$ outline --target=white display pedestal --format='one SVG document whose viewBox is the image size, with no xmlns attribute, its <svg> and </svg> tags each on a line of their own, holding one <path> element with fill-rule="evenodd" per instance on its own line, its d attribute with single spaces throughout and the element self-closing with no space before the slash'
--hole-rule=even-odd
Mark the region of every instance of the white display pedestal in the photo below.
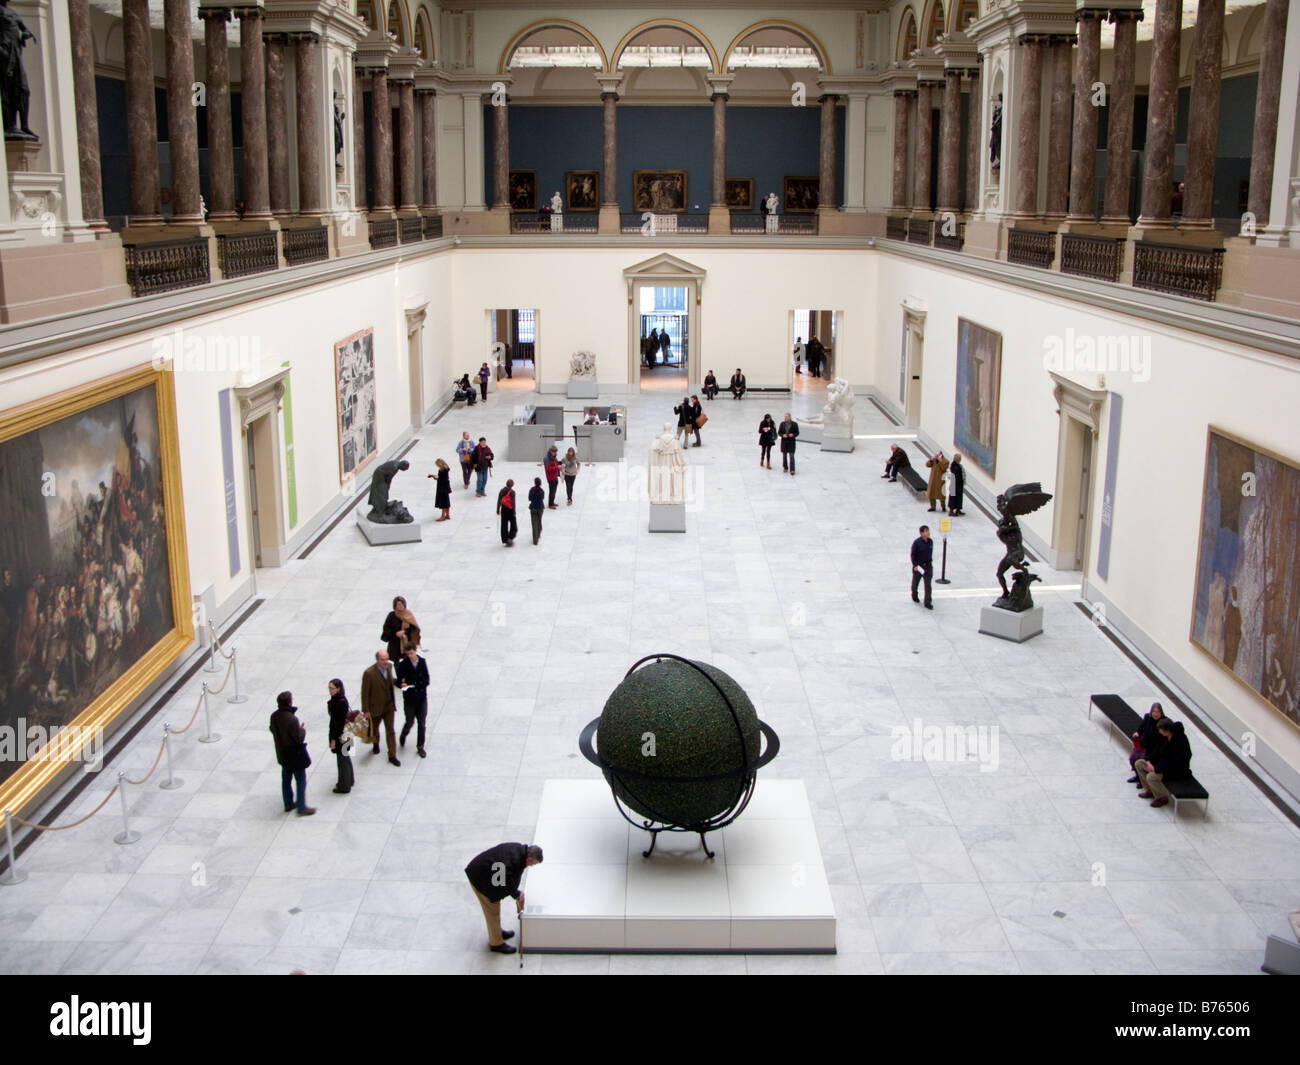
<svg viewBox="0 0 1300 1065">
<path fill-rule="evenodd" d="M 563 232 L 563 215 L 554 213 L 550 215 L 550 230 L 553 232 Z"/>
<path fill-rule="evenodd" d="M 686 529 L 685 503 L 671 504 L 650 503 L 649 531 L 653 533 L 669 532 L 674 533 L 684 533 Z"/>
<path fill-rule="evenodd" d="M 580 379 L 571 379 L 567 386 L 567 398 L 574 399 L 596 399 L 599 395 L 599 386 L 595 380 L 582 378 Z"/>
<path fill-rule="evenodd" d="M 366 516 L 366 511 L 359 508 L 355 512 L 358 526 L 370 545 L 383 545 L 416 542 L 422 542 L 421 528 L 418 522 L 399 524 L 382 524 L 371 522 Z"/>
<path fill-rule="evenodd" d="M 1027 611 L 1013 611 L 991 606 L 981 608 L 979 632 L 1013 642 L 1022 643 L 1043 632 L 1043 607 L 1036 606 Z"/>
<path fill-rule="evenodd" d="M 528 870 L 522 926 L 523 949 L 529 953 L 835 953 L 836 918 L 811 811 L 802 780 L 760 780 L 749 805 L 735 823 L 706 837 L 717 857 L 708 860 L 695 833 L 661 833 L 650 859 L 642 858 L 651 836 L 627 823 L 618 812 L 605 780 L 546 780 L 533 842 L 544 848 L 546 861 Z"/>
<path fill-rule="evenodd" d="M 823 427 L 821 423 L 807 423 L 796 419 L 799 429 L 798 443 L 809 444 L 821 444 L 823 440 Z"/>
<path fill-rule="evenodd" d="M 854 441 L 852 435 L 833 434 L 824 432 L 822 436 L 820 450 L 824 452 L 854 452 Z"/>
</svg>

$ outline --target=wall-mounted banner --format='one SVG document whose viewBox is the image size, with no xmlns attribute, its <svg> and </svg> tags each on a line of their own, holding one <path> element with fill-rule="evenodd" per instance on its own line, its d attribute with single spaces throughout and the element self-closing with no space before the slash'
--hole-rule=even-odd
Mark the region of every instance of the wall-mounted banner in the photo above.
<svg viewBox="0 0 1300 1065">
<path fill-rule="evenodd" d="M 295 529 L 298 523 L 298 503 L 296 491 L 296 475 L 292 407 L 291 377 L 285 377 L 284 382 L 284 392 L 282 400 L 286 464 L 286 475 L 288 502 L 289 530 Z M 281 364 L 285 369 L 291 365 L 287 361 Z"/>
<path fill-rule="evenodd" d="M 1122 405 L 1122 395 L 1111 391 L 1109 399 L 1109 419 L 1107 435 L 1107 456 L 1104 482 L 1101 521 L 1096 572 L 1103 579 L 1108 579 L 1108 567 L 1113 521 L 1114 498 L 1119 450 L 1119 440 Z"/>
<path fill-rule="evenodd" d="M 237 506 L 232 435 L 231 390 L 227 389 L 219 393 L 219 401 L 222 459 L 229 561 L 229 576 L 234 577 L 241 571 Z"/>
</svg>

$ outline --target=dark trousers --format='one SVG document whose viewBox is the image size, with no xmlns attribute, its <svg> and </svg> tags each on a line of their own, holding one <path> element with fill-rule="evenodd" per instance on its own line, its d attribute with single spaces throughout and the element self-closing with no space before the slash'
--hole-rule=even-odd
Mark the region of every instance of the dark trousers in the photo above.
<svg viewBox="0 0 1300 1065">
<path fill-rule="evenodd" d="M 461 466 L 465 488 L 468 488 L 473 470 L 473 465 L 470 463 L 462 462 Z"/>
<path fill-rule="evenodd" d="M 576 479 L 576 475 L 565 475 L 564 479 L 565 481 L 567 498 L 570 503 L 572 500 L 574 483 Z"/>
<path fill-rule="evenodd" d="M 899 470 L 904 467 L 891 461 L 886 463 L 885 470 L 885 476 L 890 478 L 892 480 L 896 480 Z"/>
<path fill-rule="evenodd" d="M 917 600 L 918 585 L 924 580 L 924 603 L 929 606 L 932 602 L 931 588 L 933 568 L 932 564 L 924 567 L 924 573 L 917 572 L 916 566 L 912 567 L 911 593 L 913 600 Z"/>
<path fill-rule="evenodd" d="M 503 508 L 501 512 L 501 525 L 500 530 L 502 543 L 504 544 L 513 541 L 517 534 L 517 520 L 513 509 L 507 509 Z"/>
<path fill-rule="evenodd" d="M 412 728 L 413 724 L 417 726 L 417 749 L 423 749 L 425 745 L 427 709 L 427 697 L 422 694 L 417 696 L 404 696 L 403 703 L 405 722 L 400 734 L 400 739 L 404 742 Z"/>
<path fill-rule="evenodd" d="M 542 530 L 542 519 L 543 511 L 530 508 L 530 514 L 533 542 L 536 545 L 539 541 Z"/>
<path fill-rule="evenodd" d="M 795 453 L 793 449 L 787 451 L 783 448 L 781 454 L 782 454 L 783 470 L 788 468 L 791 472 L 795 470 Z"/>
<path fill-rule="evenodd" d="M 558 479 L 556 480 L 548 481 L 548 493 L 549 491 L 548 502 L 548 506 L 555 506 L 555 499 L 558 488 Z"/>
<path fill-rule="evenodd" d="M 306 768 L 294 769 L 282 766 L 282 792 L 284 804 L 286 811 L 296 806 L 300 810 L 305 809 L 307 805 L 305 793 L 306 785 Z M 298 798 L 295 803 L 293 793 L 293 782 L 297 784 Z"/>
<path fill-rule="evenodd" d="M 707 399 L 712 400 L 716 397 L 717 392 L 717 388 L 713 386 L 705 386 L 704 393 Z"/>
<path fill-rule="evenodd" d="M 488 383 L 486 380 L 480 379 L 480 388 L 482 400 L 486 402 L 488 387 Z"/>
<path fill-rule="evenodd" d="M 760 464 L 766 463 L 770 464 L 772 445 L 768 444 L 760 445 L 761 451 Z"/>
<path fill-rule="evenodd" d="M 336 759 L 338 774 L 337 790 L 341 792 L 350 791 L 355 782 L 355 776 L 351 758 L 344 753 L 343 749 L 346 745 L 346 741 L 341 738 L 336 741 Z"/>
</svg>

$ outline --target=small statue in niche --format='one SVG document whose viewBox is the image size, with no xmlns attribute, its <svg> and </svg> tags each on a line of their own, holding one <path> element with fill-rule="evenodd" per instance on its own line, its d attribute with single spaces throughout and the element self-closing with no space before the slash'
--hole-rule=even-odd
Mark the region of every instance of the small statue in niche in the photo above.
<svg viewBox="0 0 1300 1065">
<path fill-rule="evenodd" d="M 4 109 L 5 140 L 39 140 L 38 136 L 29 128 L 28 119 L 30 92 L 22 61 L 22 53 L 25 43 L 36 39 L 9 5 L 9 0 L 0 0 L 0 101 Z"/>
<path fill-rule="evenodd" d="M 342 106 L 343 98 L 341 94 L 336 94 L 334 100 L 334 139 L 336 166 L 344 166 L 342 156 L 344 148 L 344 127 L 345 113 Z"/>
<path fill-rule="evenodd" d="M 992 170 L 996 171 L 1000 170 L 1000 158 L 1002 131 L 1002 94 L 998 94 L 992 110 L 990 141 L 990 158 Z"/>
<path fill-rule="evenodd" d="M 368 501 L 371 508 L 367 516 L 370 521 L 379 524 L 404 524 L 413 522 L 414 518 L 400 500 L 389 500 L 391 483 L 396 474 L 411 468 L 408 460 L 391 460 L 379 465 L 372 476 L 372 482 Z"/>
<path fill-rule="evenodd" d="M 1006 548 L 1006 553 L 997 566 L 996 576 L 1004 594 L 992 604 L 1000 608 L 1018 612 L 1029 610 L 1034 606 L 1029 586 L 1040 578 L 1028 571 L 1022 536 L 1017 517 L 1037 511 L 1053 497 L 1043 491 L 1039 482 L 1014 484 L 997 497 L 996 504 L 1001 517 L 997 527 L 997 536 Z M 1012 588 L 1008 589 L 1004 574 L 1009 568 L 1016 568 Z"/>
</svg>

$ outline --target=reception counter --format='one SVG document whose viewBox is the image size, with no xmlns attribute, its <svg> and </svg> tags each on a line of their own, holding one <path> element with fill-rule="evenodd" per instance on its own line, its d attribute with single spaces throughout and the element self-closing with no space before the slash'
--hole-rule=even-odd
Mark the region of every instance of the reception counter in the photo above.
<svg viewBox="0 0 1300 1065">
<path fill-rule="evenodd" d="M 541 462 L 552 445 L 556 446 L 561 459 L 572 446 L 580 462 L 616 462 L 623 459 L 626 439 L 626 410 L 619 407 L 587 407 L 566 411 L 564 407 L 546 406 L 531 406 L 524 409 L 523 421 L 511 423 L 508 430 L 507 461 Z M 580 424 L 593 408 L 607 424 L 587 425 Z"/>
</svg>

